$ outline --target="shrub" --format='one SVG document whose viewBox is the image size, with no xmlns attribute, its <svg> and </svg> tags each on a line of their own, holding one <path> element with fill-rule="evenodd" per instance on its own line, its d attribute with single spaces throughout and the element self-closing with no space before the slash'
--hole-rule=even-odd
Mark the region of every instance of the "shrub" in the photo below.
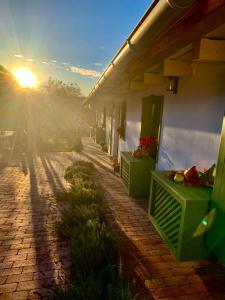
<svg viewBox="0 0 225 300">
<path fill-rule="evenodd" d="M 118 259 L 118 255 L 115 241 L 113 238 L 110 230 L 103 221 L 102 210 L 102 198 L 94 183 L 91 179 L 91 173 L 93 169 L 93 164 L 86 161 L 79 160 L 74 162 L 71 166 L 66 169 L 65 178 L 70 184 L 70 190 L 66 192 L 57 193 L 57 199 L 65 202 L 66 208 L 62 211 L 61 220 L 56 223 L 56 230 L 61 237 L 68 239 L 70 247 L 72 264 L 72 284 L 64 288 L 56 288 L 53 299 L 57 300 L 61 299 L 68 300 L 133 300 L 138 299 L 133 294 L 128 280 L 124 278 L 121 271 L 116 264 Z"/>
<path fill-rule="evenodd" d="M 76 186 L 72 186 L 70 193 L 69 200 L 72 206 L 73 205 L 79 205 L 95 203 L 101 203 L 101 195 L 99 191 L 97 190 L 86 188 L 81 186 L 79 189 L 77 186 L 76 184 Z"/>
<path fill-rule="evenodd" d="M 85 180 L 88 180 L 93 169 L 93 164 L 89 162 L 81 160 L 77 160 L 79 161 L 76 161 L 70 166 L 66 169 L 64 177 L 68 182 L 73 183 L 76 178 L 81 178 Z"/>
<path fill-rule="evenodd" d="M 100 206 L 98 204 L 92 203 L 92 204 L 73 207 L 68 208 L 63 210 L 62 212 L 61 219 L 60 221 L 56 222 L 56 229 L 58 233 L 61 237 L 64 237 L 71 238 L 74 233 L 74 227 L 79 226 L 86 223 L 89 220 L 95 220 L 101 223 L 102 219 L 102 214 Z"/>
<path fill-rule="evenodd" d="M 54 300 L 62 300 L 60 299 L 69 300 L 106 300 L 137 300 L 138 298 L 134 294 L 131 288 L 129 280 L 125 278 L 125 277 L 118 273 L 117 267 L 109 264 L 103 269 L 97 273 L 90 273 L 84 276 L 77 276 L 75 281 L 69 288 L 65 289 L 57 289 L 55 295 Z"/>
<path fill-rule="evenodd" d="M 74 266 L 75 274 L 87 274 L 97 272 L 106 267 L 106 265 L 115 261 L 116 253 L 115 242 L 109 230 L 104 223 L 101 223 L 95 220 L 88 220 L 87 223 L 78 227 L 71 240 L 71 246 L 72 266 Z"/>
<path fill-rule="evenodd" d="M 72 187 L 70 191 L 66 192 L 58 192 L 56 195 L 57 202 L 58 201 L 62 201 L 60 202 L 68 203 L 72 206 L 81 205 L 86 205 L 94 203 L 101 204 L 101 193 L 97 190 L 96 190 L 89 188 L 82 187 L 78 189 L 73 187 Z"/>
</svg>

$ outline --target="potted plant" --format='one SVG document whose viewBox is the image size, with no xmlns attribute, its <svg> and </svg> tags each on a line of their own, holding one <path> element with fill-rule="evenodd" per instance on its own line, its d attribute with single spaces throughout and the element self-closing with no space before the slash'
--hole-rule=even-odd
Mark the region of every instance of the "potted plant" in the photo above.
<svg viewBox="0 0 225 300">
<path fill-rule="evenodd" d="M 132 153 L 133 157 L 140 158 L 146 158 L 150 157 L 151 158 L 156 159 L 157 154 L 158 142 L 156 138 L 148 136 L 140 138 L 140 143 L 137 149 Z"/>
</svg>

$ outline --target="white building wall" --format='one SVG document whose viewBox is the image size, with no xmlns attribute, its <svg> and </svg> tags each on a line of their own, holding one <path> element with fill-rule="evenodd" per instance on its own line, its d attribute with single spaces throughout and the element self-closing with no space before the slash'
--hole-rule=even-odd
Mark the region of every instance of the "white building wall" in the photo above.
<svg viewBox="0 0 225 300">
<path fill-rule="evenodd" d="M 180 78 L 178 85 L 178 93 L 175 95 L 165 91 L 165 87 L 162 89 L 150 89 L 144 92 L 139 92 L 127 97 L 127 116 L 126 141 L 120 139 L 119 146 L 120 151 L 134 150 L 138 146 L 141 126 L 141 108 L 142 98 L 152 94 L 159 95 L 164 95 L 164 104 L 162 126 L 160 144 L 159 159 L 157 165 L 157 170 L 182 169 L 195 165 L 200 169 L 207 167 L 217 161 L 223 115 L 225 110 L 225 64 L 196 63 L 194 66 L 195 72 L 194 76 L 189 78 Z"/>
</svg>

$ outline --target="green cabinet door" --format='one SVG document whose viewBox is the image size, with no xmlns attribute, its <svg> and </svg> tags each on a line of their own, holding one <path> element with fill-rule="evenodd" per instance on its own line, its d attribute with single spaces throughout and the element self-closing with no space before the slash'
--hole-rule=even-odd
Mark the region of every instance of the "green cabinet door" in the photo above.
<svg viewBox="0 0 225 300">
<path fill-rule="evenodd" d="M 217 168 L 215 180 L 215 184 L 213 190 L 213 195 L 212 208 L 210 214 L 210 223 L 211 227 L 208 233 L 207 240 L 207 244 L 210 250 L 214 252 L 222 264 L 225 264 L 225 115 L 224 117 L 223 126 L 221 136 L 221 141 L 218 160 L 217 164 Z"/>
</svg>

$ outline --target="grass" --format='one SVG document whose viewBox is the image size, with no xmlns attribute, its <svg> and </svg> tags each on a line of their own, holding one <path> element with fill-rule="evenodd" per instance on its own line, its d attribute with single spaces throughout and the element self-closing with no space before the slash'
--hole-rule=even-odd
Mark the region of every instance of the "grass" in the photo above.
<svg viewBox="0 0 225 300">
<path fill-rule="evenodd" d="M 72 281 L 70 285 L 66 287 L 58 287 L 55 291 L 53 299 L 57 300 L 59 299 L 70 300 L 74 299 L 79 300 L 134 300 L 138 297 L 133 293 L 130 281 L 124 276 L 118 263 L 119 257 L 116 243 L 109 228 L 105 223 L 103 219 L 102 204 L 102 197 L 91 177 L 94 169 L 93 164 L 83 160 L 78 160 L 65 170 L 65 178 L 70 184 L 70 188 L 68 192 L 62 192 L 57 194 L 58 200 L 66 203 L 65 208 L 62 213 L 61 220 L 55 224 L 58 235 L 65 239 L 69 242 L 71 253 L 72 273 L 71 277 Z"/>
</svg>

